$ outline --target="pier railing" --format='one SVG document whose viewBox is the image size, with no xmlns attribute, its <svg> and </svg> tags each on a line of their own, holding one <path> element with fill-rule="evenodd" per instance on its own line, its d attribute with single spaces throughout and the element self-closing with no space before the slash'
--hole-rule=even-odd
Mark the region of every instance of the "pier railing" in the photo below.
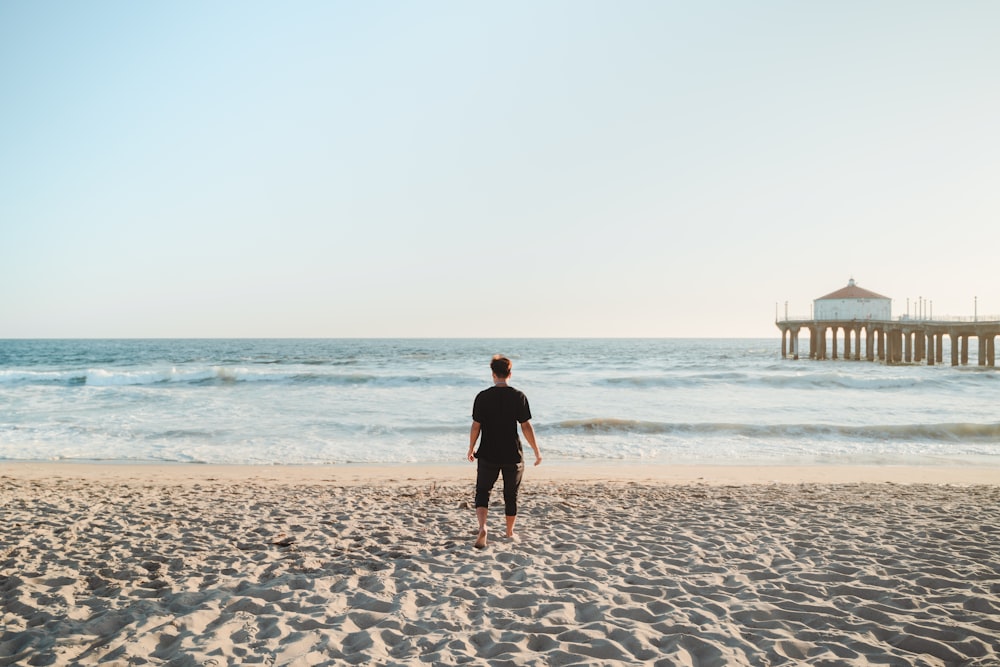
<svg viewBox="0 0 1000 667">
<path fill-rule="evenodd" d="M 923 322 L 946 323 L 950 322 L 971 323 L 991 323 L 1000 322 L 1000 315 L 950 316 L 952 315 L 946 315 L 927 317 L 900 315 L 896 321 L 911 322 Z"/>
<path fill-rule="evenodd" d="M 945 324 L 952 323 L 1000 323 L 1000 315 L 953 316 L 949 315 L 931 316 L 920 316 L 903 314 L 887 321 L 892 322 Z M 816 319 L 811 315 L 783 315 L 776 319 L 776 323 L 801 322 L 810 322 L 819 323 L 825 321 Z M 850 321 L 864 322 L 882 322 L 886 321 L 873 318 L 865 318 Z"/>
</svg>

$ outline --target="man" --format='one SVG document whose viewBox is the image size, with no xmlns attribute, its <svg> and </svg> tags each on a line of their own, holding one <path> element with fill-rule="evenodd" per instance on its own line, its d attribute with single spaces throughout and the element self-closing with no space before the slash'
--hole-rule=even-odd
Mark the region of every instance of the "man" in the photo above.
<svg viewBox="0 0 1000 667">
<path fill-rule="evenodd" d="M 487 546 L 487 531 L 486 524 L 490 494 L 497 479 L 502 473 L 507 537 L 515 539 L 514 527 L 517 513 L 517 498 L 524 468 L 522 445 L 517 430 L 517 424 L 521 424 L 521 431 L 534 452 L 536 467 L 542 460 L 530 420 L 531 415 L 527 397 L 520 391 L 508 385 L 512 364 L 508 358 L 496 354 L 491 363 L 494 386 L 479 393 L 474 402 L 468 457 L 469 462 L 478 462 L 475 502 L 479 531 L 474 547 L 481 549 Z M 481 435 L 481 440 L 477 451 L 476 444 Z"/>
</svg>

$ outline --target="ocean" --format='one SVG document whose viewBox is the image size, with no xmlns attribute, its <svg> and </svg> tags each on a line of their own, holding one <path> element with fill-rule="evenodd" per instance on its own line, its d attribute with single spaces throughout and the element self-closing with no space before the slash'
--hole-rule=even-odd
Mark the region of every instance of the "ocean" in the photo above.
<svg viewBox="0 0 1000 667">
<path fill-rule="evenodd" d="M 558 339 L 100 340 L 0 340 L 0 461 L 171 462 L 230 464 L 456 463 L 465 460 L 473 397 L 491 384 L 489 360 L 500 352 L 514 360 L 512 384 L 528 394 L 539 444 L 546 461 L 753 464 L 1000 465 L 1000 371 L 973 366 L 886 365 L 862 361 L 820 361 L 781 359 L 779 338 L 769 339 Z"/>
</svg>

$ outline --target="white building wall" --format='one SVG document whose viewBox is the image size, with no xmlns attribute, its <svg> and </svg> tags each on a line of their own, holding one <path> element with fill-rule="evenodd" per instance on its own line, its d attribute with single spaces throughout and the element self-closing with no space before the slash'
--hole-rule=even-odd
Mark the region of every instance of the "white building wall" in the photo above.
<svg viewBox="0 0 1000 667">
<path fill-rule="evenodd" d="M 887 320 L 891 319 L 891 299 L 858 299 L 817 299 L 814 303 L 814 319 L 819 320 Z"/>
</svg>

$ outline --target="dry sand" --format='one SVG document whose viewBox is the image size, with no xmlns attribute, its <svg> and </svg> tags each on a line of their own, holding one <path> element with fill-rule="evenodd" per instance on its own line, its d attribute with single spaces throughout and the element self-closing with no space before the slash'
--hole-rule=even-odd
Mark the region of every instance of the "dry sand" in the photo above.
<svg viewBox="0 0 1000 667">
<path fill-rule="evenodd" d="M 522 494 L 519 541 L 503 539 L 501 508 L 491 510 L 491 545 L 482 552 L 472 548 L 476 532 L 471 502 L 474 467 L 286 468 L 16 464 L 0 468 L 0 664 L 307 665 L 327 664 L 704 665 L 1000 665 L 1000 470 L 987 468 L 685 468 L 546 466 L 529 470 Z"/>
</svg>

